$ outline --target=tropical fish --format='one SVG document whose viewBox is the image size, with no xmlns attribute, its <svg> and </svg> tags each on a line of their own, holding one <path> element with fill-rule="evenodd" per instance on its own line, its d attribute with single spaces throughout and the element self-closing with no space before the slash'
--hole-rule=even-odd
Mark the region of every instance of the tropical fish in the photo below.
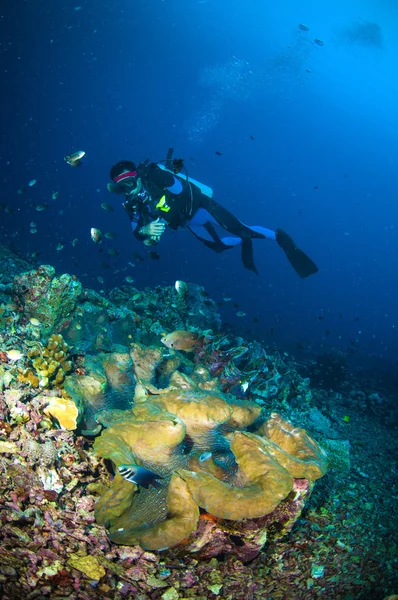
<svg viewBox="0 0 398 600">
<path fill-rule="evenodd" d="M 160 258 L 160 256 L 158 252 L 154 251 L 149 251 L 148 254 L 149 258 L 153 260 L 159 260 Z"/>
<path fill-rule="evenodd" d="M 130 276 L 126 276 L 125 279 L 127 283 L 132 284 L 134 281 L 134 279 Z"/>
<path fill-rule="evenodd" d="M 56 193 L 55 191 L 52 195 L 52 199 L 55 200 L 58 198 L 59 194 L 58 190 Z"/>
<path fill-rule="evenodd" d="M 109 204 L 104 202 L 105 203 L 101 203 L 101 208 L 106 211 L 111 212 L 115 211 L 114 210 L 113 206 Z"/>
<path fill-rule="evenodd" d="M 64 159 L 67 163 L 68 164 L 73 167 L 81 166 L 83 164 L 82 161 L 83 157 L 85 156 L 85 152 L 81 150 L 78 151 L 70 155 L 65 156 Z"/>
<path fill-rule="evenodd" d="M 43 211 L 47 209 L 49 205 L 46 203 L 42 203 L 36 206 L 36 211 L 40 212 Z"/>
<path fill-rule="evenodd" d="M 203 452 L 199 457 L 199 462 L 201 463 L 206 461 L 212 458 L 212 452 L 208 451 L 207 452 Z"/>
<path fill-rule="evenodd" d="M 108 249 L 108 251 L 107 251 L 110 256 L 118 256 L 119 254 L 118 250 L 114 249 Z"/>
<path fill-rule="evenodd" d="M 28 187 L 31 187 L 35 185 L 37 181 L 36 179 L 32 179 L 33 180 L 30 180 L 28 185 L 30 186 Z"/>
<path fill-rule="evenodd" d="M 72 246 L 75 247 L 77 246 L 78 242 L 78 238 L 74 238 L 72 241 Z"/>
<path fill-rule="evenodd" d="M 187 294 L 188 292 L 188 288 L 187 284 L 184 281 L 178 280 L 175 283 L 175 289 L 177 293 L 180 298 L 184 298 Z"/>
<path fill-rule="evenodd" d="M 166 347 L 187 352 L 192 352 L 194 349 L 200 342 L 199 334 L 195 332 L 186 331 L 182 330 L 175 330 L 175 331 L 167 335 L 160 340 Z"/>
<path fill-rule="evenodd" d="M 15 349 L 11 349 L 11 350 L 5 352 L 7 356 L 8 359 L 12 361 L 16 361 L 20 360 L 24 356 L 20 351 Z"/>
<path fill-rule="evenodd" d="M 302 31 L 309 31 L 309 27 L 307 25 L 301 23 L 300 22 L 299 27 Z"/>
<path fill-rule="evenodd" d="M 56 247 L 56 249 L 58 252 L 62 250 L 64 248 L 64 244 L 60 243 L 58 243 Z"/>
<path fill-rule="evenodd" d="M 317 45 L 322 46 L 324 46 L 324 42 L 322 40 L 318 39 L 314 39 L 314 41 Z"/>
<path fill-rule="evenodd" d="M 160 483 L 156 480 L 162 479 L 162 477 L 151 471 L 143 467 L 139 466 L 135 464 L 123 464 L 118 467 L 118 471 L 121 476 L 128 481 L 134 483 L 139 486 L 147 488 L 151 485 L 154 487 L 160 487 Z"/>
<path fill-rule="evenodd" d="M 91 238 L 96 244 L 100 243 L 102 238 L 102 234 L 100 230 L 94 227 L 90 229 Z"/>
<path fill-rule="evenodd" d="M 104 235 L 107 239 L 111 239 L 112 240 L 116 238 L 117 236 L 117 234 L 113 232 L 105 232 Z"/>
</svg>

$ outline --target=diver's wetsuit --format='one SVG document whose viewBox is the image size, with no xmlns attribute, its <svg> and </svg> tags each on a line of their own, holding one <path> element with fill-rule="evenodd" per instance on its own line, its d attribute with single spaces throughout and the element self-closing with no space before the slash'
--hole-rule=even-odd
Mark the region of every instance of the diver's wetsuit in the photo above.
<svg viewBox="0 0 398 600">
<path fill-rule="evenodd" d="M 162 218 L 173 230 L 185 226 L 192 232 L 194 236 L 210 248 L 217 252 L 221 252 L 237 245 L 242 245 L 242 260 L 245 267 L 257 273 L 253 258 L 252 238 L 277 240 L 275 232 L 260 226 L 246 226 L 230 212 L 207 195 L 203 194 L 200 188 L 191 182 L 187 183 L 183 182 L 169 171 L 163 169 L 155 163 L 151 163 L 145 167 L 141 167 L 139 173 L 144 186 L 150 197 L 150 201 L 139 204 L 139 208 L 129 206 L 128 200 L 124 205 L 131 219 L 135 236 L 142 241 L 147 237 L 139 233 L 142 227 L 158 218 Z M 220 227 L 230 234 L 230 236 L 220 237 L 216 228 L 221 232 Z"/>
</svg>

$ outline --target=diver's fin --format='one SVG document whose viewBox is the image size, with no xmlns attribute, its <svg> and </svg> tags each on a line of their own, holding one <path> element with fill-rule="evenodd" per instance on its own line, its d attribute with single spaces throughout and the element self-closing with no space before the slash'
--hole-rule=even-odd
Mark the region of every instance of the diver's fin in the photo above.
<svg viewBox="0 0 398 600">
<path fill-rule="evenodd" d="M 191 233 L 200 241 L 209 248 L 218 253 L 222 252 L 233 247 L 229 245 L 223 243 L 221 239 L 216 235 L 213 240 L 209 240 L 204 238 L 200 236 L 187 226 Z M 206 229 L 208 229 L 207 227 L 206 225 Z"/>
<path fill-rule="evenodd" d="M 305 278 L 318 272 L 319 269 L 312 259 L 304 253 L 301 249 L 297 247 L 293 239 L 286 232 L 281 229 L 276 229 L 276 240 L 278 244 L 283 250 L 290 263 L 296 272 L 301 278 Z"/>
<path fill-rule="evenodd" d="M 254 263 L 253 252 L 253 245 L 251 237 L 245 237 L 242 237 L 242 248 L 241 253 L 242 261 L 246 269 L 250 270 L 258 275 L 258 272 Z"/>
</svg>

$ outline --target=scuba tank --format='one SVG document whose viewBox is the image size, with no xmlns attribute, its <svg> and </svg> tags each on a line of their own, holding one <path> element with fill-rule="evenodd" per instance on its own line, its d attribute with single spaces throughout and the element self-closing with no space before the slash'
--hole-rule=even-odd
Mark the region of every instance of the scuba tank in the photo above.
<svg viewBox="0 0 398 600">
<path fill-rule="evenodd" d="M 171 173 L 180 180 L 184 187 L 187 185 L 192 184 L 199 188 L 203 194 L 211 198 L 213 197 L 213 191 L 211 187 L 198 181 L 194 179 L 189 176 L 186 169 L 183 165 L 183 161 L 180 159 L 173 161 L 172 156 L 174 151 L 173 148 L 169 148 L 167 155 L 165 160 L 160 161 L 156 163 L 161 169 L 167 171 Z M 177 161 L 181 163 L 181 166 L 184 170 L 184 174 L 180 171 L 176 172 L 173 168 L 173 163 Z"/>
<path fill-rule="evenodd" d="M 191 177 L 186 174 L 182 173 L 175 174 L 172 170 L 168 169 L 164 164 L 160 163 L 156 163 L 161 169 L 167 171 L 171 173 L 176 177 L 181 179 L 185 182 L 191 183 L 199 188 L 203 194 L 211 198 L 213 197 L 213 191 L 211 187 L 198 181 Z"/>
</svg>

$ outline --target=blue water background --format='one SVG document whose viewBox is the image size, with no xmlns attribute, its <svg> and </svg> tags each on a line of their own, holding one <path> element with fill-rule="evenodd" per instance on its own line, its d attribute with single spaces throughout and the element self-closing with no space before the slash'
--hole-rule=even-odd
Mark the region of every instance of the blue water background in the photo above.
<svg viewBox="0 0 398 600">
<path fill-rule="evenodd" d="M 40 250 L 39 261 L 52 264 L 61 272 L 75 273 L 86 286 L 108 290 L 132 276 L 137 287 L 171 284 L 177 279 L 202 284 L 213 298 L 231 297 L 239 309 L 226 302 L 221 308 L 222 316 L 238 333 L 279 345 L 284 351 L 297 352 L 297 343 L 312 354 L 334 347 L 353 350 L 358 361 L 397 359 L 398 153 L 398 7 L 393 1 L 278 2 L 223 0 L 128 0 L 16 1 L 3 4 L 0 21 L 1 135 L 1 200 L 16 212 L 0 212 L 0 238 L 25 256 Z M 159 245 L 160 261 L 150 261 L 143 246 L 131 235 L 120 197 L 107 193 L 109 166 L 121 159 L 163 159 L 170 145 L 185 162 L 190 175 L 214 187 L 214 197 L 247 223 L 286 229 L 319 265 L 319 275 L 300 281 L 275 243 L 255 240 L 255 256 L 259 277 L 242 268 L 238 248 L 217 256 L 185 231 L 165 234 Z M 90 227 L 117 232 L 117 239 L 97 246 L 90 240 Z M 359 40 L 352 34 L 368 23 L 377 24 L 381 38 Z M 80 148 L 86 152 L 83 168 L 71 169 L 62 158 Z M 23 195 L 16 191 L 34 178 L 38 182 Z M 37 212 L 35 206 L 42 201 L 51 204 L 47 211 Z M 113 204 L 112 214 L 100 208 L 101 201 Z M 117 248 L 120 256 L 107 256 L 107 248 Z M 31 221 L 37 223 L 37 234 L 29 233 Z M 142 264 L 131 255 L 143 251 Z M 59 199 L 51 200 L 52 192 L 59 191 Z M 80 239 L 75 249 L 70 245 L 74 238 Z M 309 32 L 299 28 L 299 23 L 309 26 Z M 59 252 L 55 247 L 60 242 L 66 246 Z M 236 317 L 237 309 L 248 316 Z"/>
</svg>

